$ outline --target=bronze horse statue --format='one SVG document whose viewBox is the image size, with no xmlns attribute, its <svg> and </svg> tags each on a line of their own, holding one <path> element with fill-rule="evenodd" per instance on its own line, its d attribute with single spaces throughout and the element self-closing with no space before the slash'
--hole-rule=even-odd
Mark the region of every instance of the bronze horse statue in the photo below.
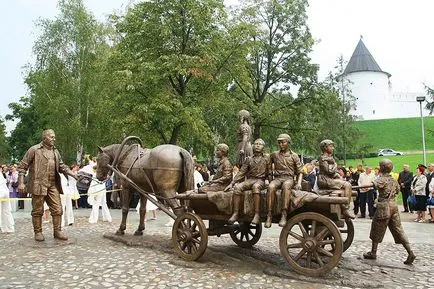
<svg viewBox="0 0 434 289">
<path fill-rule="evenodd" d="M 122 201 L 122 221 L 115 235 L 122 235 L 125 233 L 126 223 L 132 193 L 138 190 L 134 188 L 135 185 L 147 193 L 155 194 L 159 198 L 164 199 L 176 214 L 179 203 L 174 197 L 176 193 L 181 193 L 194 188 L 194 165 L 193 160 L 189 152 L 179 146 L 171 145 L 161 145 L 151 149 L 141 147 L 142 141 L 137 137 L 131 136 L 124 139 L 121 144 L 113 144 L 99 149 L 99 153 L 97 159 L 97 170 L 96 175 L 99 180 L 104 180 L 111 172 L 110 165 L 132 181 L 134 183 L 129 182 L 125 177 L 120 177 L 120 183 L 122 187 L 121 195 Z M 147 199 L 142 192 L 140 195 L 140 223 L 134 235 L 142 235 L 145 228 L 145 219 Z M 126 144 L 135 140 L 138 144 Z"/>
</svg>

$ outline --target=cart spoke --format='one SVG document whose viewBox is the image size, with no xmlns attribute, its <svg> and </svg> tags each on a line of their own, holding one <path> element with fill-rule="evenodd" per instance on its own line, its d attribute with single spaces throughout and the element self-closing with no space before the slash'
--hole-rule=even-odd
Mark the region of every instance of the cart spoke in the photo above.
<svg viewBox="0 0 434 289">
<path fill-rule="evenodd" d="M 292 231 L 289 231 L 288 234 L 292 236 L 294 238 L 300 241 L 303 241 L 304 239 L 303 237 Z"/>
<path fill-rule="evenodd" d="M 315 236 L 316 240 L 319 240 L 317 241 L 324 239 L 325 237 L 329 232 L 329 231 L 326 226 L 325 228 L 324 226 L 323 230 L 322 230 Z"/>
<path fill-rule="evenodd" d="M 313 220 L 312 223 L 310 231 L 310 235 L 311 237 L 315 236 L 316 230 L 316 222 L 317 224 L 316 220 Z"/>
<path fill-rule="evenodd" d="M 250 239 L 249 232 L 245 232 L 244 234 L 246 239 L 246 241 L 250 241 Z"/>
<path fill-rule="evenodd" d="M 311 268 L 312 266 L 312 261 L 311 263 L 312 259 L 311 261 L 312 257 L 312 252 L 308 252 L 307 255 L 306 266 L 307 268 Z"/>
<path fill-rule="evenodd" d="M 302 223 L 303 222 L 299 222 L 297 223 L 303 235 L 303 237 L 307 237 L 309 235 L 307 231 L 306 230 L 306 229 Z"/>
<path fill-rule="evenodd" d="M 334 244 L 335 242 L 335 240 L 333 239 L 326 239 L 328 240 L 323 240 L 318 242 L 319 246 L 327 245 L 330 244 Z"/>
<path fill-rule="evenodd" d="M 252 231 L 248 231 L 247 234 L 249 235 L 253 238 L 254 237 L 254 233 Z"/>
<path fill-rule="evenodd" d="M 324 266 L 324 264 L 321 258 L 317 252 L 314 252 L 315 257 L 318 264 L 322 267 Z"/>
<path fill-rule="evenodd" d="M 317 252 L 321 253 L 321 254 L 329 257 L 333 257 L 333 253 L 328 251 L 321 247 L 318 247 L 317 250 Z"/>
<path fill-rule="evenodd" d="M 303 243 L 296 243 L 292 244 L 288 244 L 287 246 L 287 249 L 297 248 L 301 248 L 303 247 Z"/>
<path fill-rule="evenodd" d="M 192 230 L 195 231 L 197 226 L 196 222 L 194 222 L 192 226 Z"/>
<path fill-rule="evenodd" d="M 201 243 L 199 239 L 192 239 L 192 242 L 195 244 L 200 244 Z"/>
<path fill-rule="evenodd" d="M 307 251 L 303 248 L 293 259 L 296 261 L 298 261 L 302 256 L 306 254 Z"/>
<path fill-rule="evenodd" d="M 185 250 L 187 246 L 187 243 L 185 242 L 180 242 L 181 247 L 180 245 L 182 251 L 186 251 Z"/>
</svg>

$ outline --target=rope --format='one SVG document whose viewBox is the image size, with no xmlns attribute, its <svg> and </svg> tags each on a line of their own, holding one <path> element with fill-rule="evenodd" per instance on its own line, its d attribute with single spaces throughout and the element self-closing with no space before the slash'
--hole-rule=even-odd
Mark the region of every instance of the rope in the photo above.
<svg viewBox="0 0 434 289">
<path fill-rule="evenodd" d="M 105 193 L 118 191 L 122 191 L 122 189 L 117 189 L 107 190 L 103 189 L 103 190 L 96 191 L 95 193 L 77 194 L 80 196 L 91 196 L 100 195 Z M 33 199 L 31 197 L 27 197 L 23 198 L 16 197 L 14 198 L 0 198 L 0 202 L 4 201 L 17 200 L 29 200 Z M 60 193 L 61 197 L 65 195 Z M 71 197 L 74 196 L 73 194 Z M 77 195 L 76 193 L 75 195 Z"/>
</svg>

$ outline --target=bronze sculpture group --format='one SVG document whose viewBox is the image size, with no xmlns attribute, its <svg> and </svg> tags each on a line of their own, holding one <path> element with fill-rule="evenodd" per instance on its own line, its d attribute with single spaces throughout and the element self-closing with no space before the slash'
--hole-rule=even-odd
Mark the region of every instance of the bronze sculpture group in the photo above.
<svg viewBox="0 0 434 289">
<path fill-rule="evenodd" d="M 273 214 L 278 190 L 280 190 L 280 227 L 285 227 L 290 209 L 290 204 L 295 192 L 302 190 L 303 166 L 298 155 L 290 149 L 291 137 L 287 134 L 280 134 L 277 138 L 279 149 L 270 155 L 264 153 L 265 142 L 261 139 L 256 139 L 252 147 L 250 143 L 250 114 L 245 110 L 238 112 L 239 124 L 237 136 L 236 164 L 240 171 L 233 177 L 232 166 L 228 158 L 229 147 L 222 143 L 217 145 L 215 154 L 218 161 L 218 167 L 213 179 L 202 184 L 197 193 L 205 193 L 223 191 L 232 191 L 233 211 L 227 223 L 232 224 L 239 220 L 242 197 L 248 190 L 252 191 L 254 212 L 251 224 L 261 224 L 261 191 L 267 189 L 266 202 L 267 216 L 264 226 L 270 229 L 273 219 Z M 149 192 L 160 194 L 175 213 L 179 206 L 178 201 L 173 197 L 176 192 L 193 192 L 193 160 L 190 154 L 178 146 L 164 145 L 151 149 L 140 148 L 141 141 L 137 137 L 138 145 L 115 144 L 99 150 L 97 176 L 100 180 L 105 179 L 111 170 L 119 169 L 118 173 L 127 175 L 139 187 Z M 54 146 L 55 138 L 54 130 L 43 131 L 42 142 L 31 147 L 24 156 L 19 166 L 19 192 L 24 191 L 24 174 L 29 171 L 28 191 L 32 196 L 32 219 L 36 241 L 44 241 L 42 229 L 43 204 L 45 200 L 50 208 L 53 219 L 54 238 L 62 240 L 69 239 L 61 230 L 60 222 L 62 214 L 60 198 L 61 190 L 59 173 L 64 173 L 76 177 L 63 162 L 58 151 Z M 412 264 L 416 257 L 410 248 L 409 242 L 402 228 L 394 197 L 399 190 L 398 185 L 390 175 L 393 166 L 390 160 L 383 160 L 380 164 L 381 177 L 372 184 L 379 190 L 378 203 L 371 230 L 372 250 L 363 256 L 367 259 L 376 259 L 376 251 L 387 227 L 391 230 L 396 243 L 401 243 L 408 252 L 408 257 L 404 264 Z M 336 162 L 333 156 L 334 144 L 332 140 L 324 140 L 319 144 L 322 154 L 319 161 L 318 187 L 323 190 L 340 190 L 343 196 L 348 198 L 348 202 L 342 206 L 343 215 L 348 218 L 356 218 L 349 208 L 352 192 L 351 184 L 339 176 Z M 122 223 L 116 234 L 124 235 L 129 202 L 135 187 L 121 180 L 123 189 Z M 141 196 L 140 224 L 134 235 L 142 235 L 144 228 L 144 217 L 147 198 Z M 163 208 L 165 212 L 173 217 L 173 213 Z"/>
</svg>

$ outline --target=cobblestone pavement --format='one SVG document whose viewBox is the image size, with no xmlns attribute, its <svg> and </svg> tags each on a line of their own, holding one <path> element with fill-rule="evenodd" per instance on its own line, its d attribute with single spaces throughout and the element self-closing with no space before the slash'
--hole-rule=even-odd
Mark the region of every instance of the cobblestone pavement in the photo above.
<svg viewBox="0 0 434 289">
<path fill-rule="evenodd" d="M 355 240 L 349 249 L 344 253 L 341 261 L 327 276 L 319 278 L 305 277 L 294 272 L 280 255 L 278 243 L 280 228 L 275 225 L 270 229 L 264 229 L 260 241 L 251 249 L 244 249 L 236 246 L 228 235 L 219 237 L 209 236 L 208 247 L 203 257 L 194 262 L 184 261 L 177 256 L 171 244 L 171 228 L 163 225 L 170 219 L 160 211 L 157 220 L 147 222 L 144 237 L 131 236 L 138 224 L 138 216 L 134 211 L 130 213 L 124 242 L 117 242 L 103 236 L 110 236 L 115 232 L 120 222 L 120 210 L 111 210 L 113 223 L 101 222 L 90 225 L 87 220 L 91 210 L 85 209 L 75 210 L 76 222 L 64 229 L 71 239 L 65 242 L 54 240 L 52 236 L 52 223 L 42 224 L 46 242 L 34 242 L 30 214 L 27 212 L 15 212 L 16 232 L 12 234 L 0 234 L 0 288 L 301 288 L 433 288 L 432 277 L 434 224 L 422 224 L 409 222 L 413 216 L 409 214 L 403 216 L 404 227 L 411 241 L 413 249 L 418 257 L 413 266 L 407 266 L 402 263 L 406 257 L 405 250 L 399 245 L 394 244 L 389 232 L 379 249 L 377 261 L 363 260 L 362 253 L 370 249 L 369 233 L 370 219 L 358 219 L 354 220 L 355 230 Z"/>
</svg>

